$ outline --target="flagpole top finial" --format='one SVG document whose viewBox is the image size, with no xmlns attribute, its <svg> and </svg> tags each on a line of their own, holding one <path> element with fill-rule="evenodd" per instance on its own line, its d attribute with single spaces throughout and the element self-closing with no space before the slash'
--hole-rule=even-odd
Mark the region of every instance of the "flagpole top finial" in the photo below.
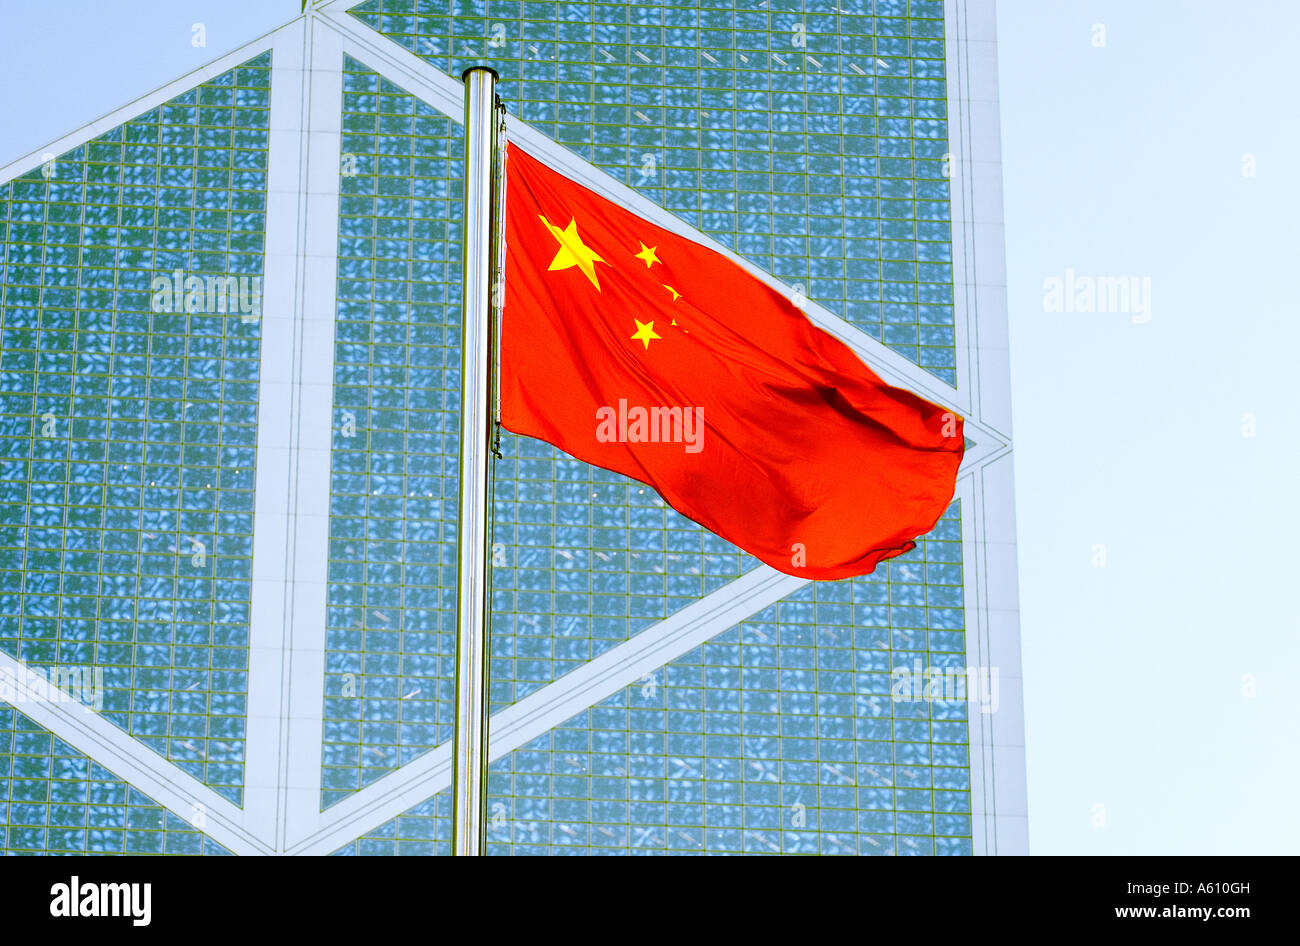
<svg viewBox="0 0 1300 946">
<path fill-rule="evenodd" d="M 484 65 L 475 65 L 464 69 L 461 76 L 462 82 L 466 80 L 472 72 L 479 71 L 489 72 L 495 80 L 499 81 L 500 77 L 498 72 L 492 67 Z"/>
</svg>

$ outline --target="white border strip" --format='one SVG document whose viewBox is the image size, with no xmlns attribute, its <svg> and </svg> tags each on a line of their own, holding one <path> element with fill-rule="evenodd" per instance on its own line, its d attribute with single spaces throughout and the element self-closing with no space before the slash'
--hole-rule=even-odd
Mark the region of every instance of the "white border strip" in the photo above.
<svg viewBox="0 0 1300 946">
<path fill-rule="evenodd" d="M 283 814 L 279 807 L 280 771 L 285 750 L 283 693 L 289 667 L 287 626 L 290 621 L 297 457 L 294 448 L 300 365 L 300 275 L 297 261 L 300 255 L 302 198 L 305 180 L 303 141 L 308 75 L 304 67 L 305 23 L 300 19 L 279 34 L 273 51 L 262 330 L 260 354 L 252 598 L 249 644 L 249 682 L 244 793 L 247 824 L 264 842 L 274 845 Z"/>
<path fill-rule="evenodd" d="M 998 672 L 998 707 L 986 715 L 970 703 L 969 730 L 973 851 L 977 854 L 1028 854 L 1024 727 L 1020 654 L 1008 336 L 997 90 L 996 15 L 994 0 L 945 0 L 945 41 L 950 145 L 954 298 L 959 336 L 959 379 L 969 385 L 972 409 L 1007 445 L 985 456 L 972 478 L 961 482 L 967 666 Z"/>
<path fill-rule="evenodd" d="M 967 388 L 972 411 L 1007 444 L 1011 442 L 1011 416 L 1009 390 L 1008 329 L 997 81 L 996 17 L 994 0 L 945 0 L 945 41 L 950 145 L 954 306 L 957 326 L 959 382 Z"/>
<path fill-rule="evenodd" d="M 310 46 L 311 75 L 307 109 L 305 183 L 302 199 L 303 252 L 299 261 L 299 377 L 295 450 L 296 468 L 291 617 L 291 672 L 283 702 L 287 754 L 280 778 L 282 823 L 276 841 L 280 851 L 318 830 L 320 820 L 326 659 L 332 440 L 333 436 L 334 354 L 343 85 L 341 41 L 334 31 L 321 28 L 319 19 L 312 16 Z"/>
</svg>

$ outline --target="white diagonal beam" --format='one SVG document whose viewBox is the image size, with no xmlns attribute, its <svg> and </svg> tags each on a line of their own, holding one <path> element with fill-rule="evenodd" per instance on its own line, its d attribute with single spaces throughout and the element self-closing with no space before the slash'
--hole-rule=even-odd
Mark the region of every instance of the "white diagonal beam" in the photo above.
<svg viewBox="0 0 1300 946">
<path fill-rule="evenodd" d="M 245 45 L 208 63 L 53 141 L 45 146 L 0 167 L 0 185 L 40 166 L 47 160 L 46 155 L 60 155 L 108 132 L 144 113 L 237 66 L 271 47 L 277 34 L 287 27 L 280 27 Z"/>
<path fill-rule="evenodd" d="M 365 0 L 312 0 L 317 11 L 330 10 L 341 12 L 351 9 L 367 1 Z"/>
<path fill-rule="evenodd" d="M 66 743 L 236 854 L 269 853 L 269 848 L 243 827 L 243 813 L 237 806 L 63 690 L 48 684 L 33 684 L 33 671 L 24 663 L 0 651 L 0 673 L 15 692 L 10 705 Z"/>
<path fill-rule="evenodd" d="M 583 711 L 801 588 L 808 580 L 786 575 L 764 565 L 738 578 L 492 716 L 490 726 L 490 758 L 495 761 Z M 321 832 L 286 852 L 293 854 L 325 854 L 412 808 L 450 785 L 452 760 L 449 743 L 445 743 L 330 808 L 324 814 Z"/>
</svg>

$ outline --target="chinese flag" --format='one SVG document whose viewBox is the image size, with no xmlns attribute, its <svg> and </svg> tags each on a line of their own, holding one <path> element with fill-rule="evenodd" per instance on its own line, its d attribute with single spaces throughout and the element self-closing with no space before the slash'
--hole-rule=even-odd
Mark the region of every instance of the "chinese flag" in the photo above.
<svg viewBox="0 0 1300 946">
<path fill-rule="evenodd" d="M 545 440 L 580 460 L 626 475 L 653 487 L 671 507 L 781 572 L 814 579 L 836 579 L 870 573 L 878 562 L 912 550 L 915 537 L 930 530 L 952 500 L 964 443 L 962 418 L 911 393 L 886 384 L 844 344 L 812 323 L 788 299 L 718 252 L 655 225 L 563 176 L 510 143 L 506 163 L 505 288 L 501 342 L 501 422 L 508 430 Z"/>
</svg>

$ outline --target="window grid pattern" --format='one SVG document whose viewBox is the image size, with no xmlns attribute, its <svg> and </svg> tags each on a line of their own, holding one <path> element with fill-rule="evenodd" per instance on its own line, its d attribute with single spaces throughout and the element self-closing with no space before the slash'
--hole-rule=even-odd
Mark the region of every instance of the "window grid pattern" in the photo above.
<svg viewBox="0 0 1300 946">
<path fill-rule="evenodd" d="M 336 856 L 451 856 L 451 840 L 452 794 L 449 788 L 333 852 Z"/>
<path fill-rule="evenodd" d="M 577 460 L 544 442 L 503 432 L 502 457 L 495 465 L 493 488 L 493 603 L 489 681 L 492 712 L 504 708 L 758 566 L 758 561 L 667 506 L 651 487 Z"/>
<path fill-rule="evenodd" d="M 322 804 L 325 808 L 451 737 L 453 720 L 459 433 L 460 229 L 462 191 L 462 132 L 451 121 L 350 58 L 345 60 L 335 364 Z"/>
<path fill-rule="evenodd" d="M 811 584 L 493 764 L 489 775 L 489 855 L 756 854 L 969 855 L 972 850 L 967 699 L 952 688 L 931 695 L 897 683 L 893 671 L 928 667 L 960 675 L 965 655 L 960 503 L 956 502 L 916 549 L 859 579 Z M 343 855 L 449 855 L 452 793 L 446 790 L 334 852 Z"/>
<path fill-rule="evenodd" d="M 787 853 L 931 855 L 971 853 L 967 702 L 952 688 L 920 699 L 921 691 L 895 685 L 894 670 L 935 667 L 957 674 L 964 667 L 960 506 L 957 501 L 914 551 L 882 565 L 872 575 L 839 582 L 814 582 L 492 765 L 489 784 L 490 854 Z"/>
<path fill-rule="evenodd" d="M 500 93 L 512 112 L 951 385 L 956 384 L 943 15 L 941 0 L 848 0 L 829 7 L 775 0 L 762 10 L 743 0 L 679 0 L 645 4 L 515 0 L 450 0 L 446 3 L 370 0 L 349 12 L 455 78 L 469 65 L 490 64 L 501 74 Z"/>
<path fill-rule="evenodd" d="M 36 668 L 78 668 L 103 674 L 103 715 L 237 804 L 242 796 L 260 328 L 255 301 L 263 268 L 270 63 L 269 51 L 0 187 L 0 463 L 0 649 Z M 214 311 L 205 290 L 172 298 L 173 273 L 208 286 L 220 280 L 223 307 Z M 225 311 L 224 289 L 243 287 L 252 315 Z"/>
<path fill-rule="evenodd" d="M 9 855 L 28 854 L 105 855 L 120 854 L 227 855 L 231 852 L 199 831 L 205 816 L 199 808 L 192 811 L 193 824 L 168 811 L 19 712 L 0 705 L 0 851 Z"/>
</svg>

